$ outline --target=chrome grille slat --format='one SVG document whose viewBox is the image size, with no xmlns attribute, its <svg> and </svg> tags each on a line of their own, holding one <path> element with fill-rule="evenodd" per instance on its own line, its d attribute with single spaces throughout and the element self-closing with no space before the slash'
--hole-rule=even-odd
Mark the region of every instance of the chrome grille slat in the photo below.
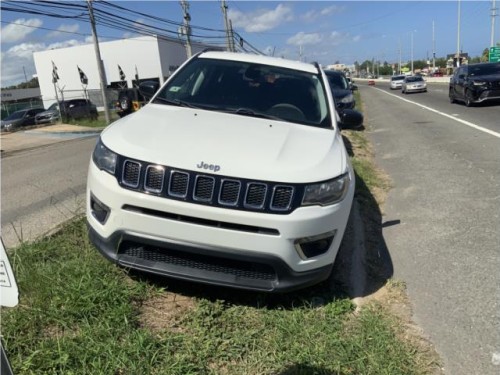
<svg viewBox="0 0 500 375">
<path fill-rule="evenodd" d="M 141 164 L 135 161 L 126 160 L 123 165 L 122 181 L 124 185 L 134 188 L 136 188 L 139 186 L 139 182 L 141 169 Z"/>
<path fill-rule="evenodd" d="M 146 175 L 144 185 L 144 189 L 149 192 L 159 193 L 163 190 L 164 176 L 165 171 L 163 167 L 150 165 L 146 169 Z"/>
<path fill-rule="evenodd" d="M 195 176 L 195 185 L 193 193 L 193 199 L 197 201 L 211 202 L 214 190 L 215 182 L 215 178 L 208 176 L 200 175 Z"/>
<path fill-rule="evenodd" d="M 219 203 L 223 205 L 232 206 L 236 206 L 240 197 L 241 183 L 240 181 L 234 180 L 222 179 L 221 186 L 219 194 Z"/>
<path fill-rule="evenodd" d="M 188 193 L 189 177 L 189 173 L 173 170 L 175 171 L 171 171 L 168 192 L 169 195 L 176 197 L 185 198 Z"/>
<path fill-rule="evenodd" d="M 278 185 L 274 187 L 273 195 L 271 202 L 271 209 L 276 210 L 287 210 L 290 208 L 292 201 L 294 189 L 290 186 Z"/>
<path fill-rule="evenodd" d="M 267 185 L 262 183 L 247 183 L 247 189 L 244 204 L 245 207 L 259 209 L 264 207 L 265 200 L 267 189 Z"/>
</svg>

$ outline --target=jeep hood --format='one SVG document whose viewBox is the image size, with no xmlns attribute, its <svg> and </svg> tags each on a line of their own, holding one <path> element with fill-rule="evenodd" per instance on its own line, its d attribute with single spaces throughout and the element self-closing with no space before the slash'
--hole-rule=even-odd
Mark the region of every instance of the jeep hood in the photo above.
<svg viewBox="0 0 500 375">
<path fill-rule="evenodd" d="M 101 133 L 102 142 L 111 150 L 126 157 L 172 167 L 209 173 L 214 171 L 199 166 L 205 164 L 219 167 L 217 174 L 227 176 L 283 182 L 313 182 L 325 180 L 345 173 L 348 167 L 348 160 L 345 148 L 338 130 L 318 128 L 304 125 L 212 111 L 158 104 L 149 104 L 140 110 L 117 121 Z"/>
</svg>

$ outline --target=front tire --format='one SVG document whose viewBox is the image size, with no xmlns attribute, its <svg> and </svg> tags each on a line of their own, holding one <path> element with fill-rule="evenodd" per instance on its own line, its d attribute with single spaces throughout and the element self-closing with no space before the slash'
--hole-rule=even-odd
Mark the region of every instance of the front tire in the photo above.
<svg viewBox="0 0 500 375">
<path fill-rule="evenodd" d="M 466 90 L 465 95 L 465 103 L 466 107 L 472 107 L 474 104 L 472 95 L 470 90 Z"/>
<path fill-rule="evenodd" d="M 456 101 L 452 90 L 450 88 L 449 93 L 449 100 L 451 104 L 456 103 Z"/>
</svg>

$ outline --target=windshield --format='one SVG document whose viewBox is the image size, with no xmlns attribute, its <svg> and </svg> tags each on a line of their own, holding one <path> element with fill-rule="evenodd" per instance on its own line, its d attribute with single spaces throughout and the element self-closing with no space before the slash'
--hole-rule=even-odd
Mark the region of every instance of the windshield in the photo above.
<svg viewBox="0 0 500 375">
<path fill-rule="evenodd" d="M 25 114 L 28 111 L 22 110 L 24 111 L 17 111 L 8 116 L 9 117 L 4 118 L 4 120 L 13 120 L 23 118 Z"/>
<path fill-rule="evenodd" d="M 57 103 L 53 103 L 47 110 L 54 110 L 58 109 L 58 105 Z"/>
<path fill-rule="evenodd" d="M 326 72 L 329 82 L 330 85 L 333 90 L 338 89 L 347 90 L 351 87 L 349 87 L 349 83 L 346 78 L 343 74 L 338 74 L 334 73 L 334 74 Z"/>
<path fill-rule="evenodd" d="M 500 63 L 492 63 L 492 64 L 473 66 L 469 66 L 469 75 L 473 76 L 488 75 L 494 75 L 492 74 L 500 75 Z"/>
<path fill-rule="evenodd" d="M 391 80 L 394 81 L 404 80 L 405 76 L 403 75 L 399 75 L 401 76 L 395 76 L 391 77 Z"/>
<path fill-rule="evenodd" d="M 419 76 L 414 76 L 410 77 L 407 77 L 406 80 L 408 82 L 412 82 L 423 81 L 423 78 Z"/>
<path fill-rule="evenodd" d="M 331 124 L 325 91 L 318 74 L 247 62 L 200 58 L 193 60 L 174 76 L 155 98 L 153 102 L 234 113 L 245 116 L 251 116 L 298 123 L 312 126 L 331 127 Z"/>
</svg>

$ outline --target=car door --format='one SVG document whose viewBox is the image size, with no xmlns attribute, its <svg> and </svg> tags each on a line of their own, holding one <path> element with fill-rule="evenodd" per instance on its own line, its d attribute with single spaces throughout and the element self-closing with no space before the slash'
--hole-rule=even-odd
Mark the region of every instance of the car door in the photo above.
<svg viewBox="0 0 500 375">
<path fill-rule="evenodd" d="M 25 115 L 23 119 L 22 126 L 33 125 L 35 124 L 35 120 L 36 110 L 28 110 Z"/>
<path fill-rule="evenodd" d="M 456 76 L 454 84 L 455 97 L 463 99 L 464 97 L 465 84 L 467 72 L 467 67 L 465 66 L 460 66 L 456 72 Z"/>
</svg>

